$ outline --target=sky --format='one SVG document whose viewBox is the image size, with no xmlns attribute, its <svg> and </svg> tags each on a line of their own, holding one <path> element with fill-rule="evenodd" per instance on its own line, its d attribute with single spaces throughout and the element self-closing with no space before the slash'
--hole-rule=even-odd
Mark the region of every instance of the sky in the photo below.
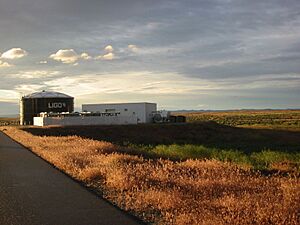
<svg viewBox="0 0 300 225">
<path fill-rule="evenodd" d="M 63 92 L 75 97 L 75 107 L 80 108 L 81 104 L 94 103 L 127 102 L 157 102 L 160 108 L 171 110 L 182 109 L 213 109 L 274 108 L 300 108 L 300 0 L 150 0 L 84 0 L 0 0 L 0 114 L 17 114 L 20 97 L 33 92 L 44 90 Z"/>
</svg>

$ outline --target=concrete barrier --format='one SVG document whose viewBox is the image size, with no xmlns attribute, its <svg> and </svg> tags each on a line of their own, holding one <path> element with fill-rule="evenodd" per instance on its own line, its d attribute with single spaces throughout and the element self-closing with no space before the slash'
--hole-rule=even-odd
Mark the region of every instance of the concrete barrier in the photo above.
<svg viewBox="0 0 300 225">
<path fill-rule="evenodd" d="M 34 125 L 37 126 L 44 126 L 59 125 L 63 126 L 88 125 L 118 125 L 133 124 L 137 124 L 137 117 L 135 116 L 77 116 L 75 117 L 34 117 Z"/>
</svg>

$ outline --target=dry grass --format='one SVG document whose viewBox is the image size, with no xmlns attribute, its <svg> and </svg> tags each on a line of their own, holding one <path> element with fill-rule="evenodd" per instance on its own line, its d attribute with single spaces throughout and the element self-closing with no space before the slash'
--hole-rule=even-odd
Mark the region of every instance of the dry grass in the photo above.
<svg viewBox="0 0 300 225">
<path fill-rule="evenodd" d="M 132 151 L 126 150 L 126 153 L 141 155 L 146 158 L 162 158 L 174 160 L 197 159 L 217 159 L 215 160 L 234 162 L 241 165 L 247 165 L 254 169 L 273 171 L 272 172 L 280 171 L 285 173 L 294 171 L 300 172 L 300 131 L 268 129 L 240 128 L 221 125 L 215 122 L 202 122 L 200 123 L 172 124 L 151 124 L 135 125 L 113 126 L 81 126 L 59 127 L 22 127 L 19 128 L 36 136 L 77 136 L 102 141 L 104 140 L 125 147 L 130 147 Z"/>
<path fill-rule="evenodd" d="M 193 160 L 188 160 L 181 162 L 175 162 L 159 159 L 154 160 L 122 153 L 124 148 L 111 143 L 87 139 L 76 136 L 54 137 L 45 137 L 34 136 L 15 127 L 7 127 L 4 132 L 74 178 L 82 182 L 101 193 L 104 197 L 113 202 L 123 209 L 137 215 L 145 221 L 160 224 L 300 224 L 300 181 L 298 177 L 271 176 L 267 177 L 233 165 L 212 160 L 207 161 Z"/>
<path fill-rule="evenodd" d="M 0 117 L 0 126 L 5 126 L 12 125 L 16 126 L 19 125 L 19 118 L 10 118 Z"/>
<path fill-rule="evenodd" d="M 230 111 L 208 112 L 203 112 L 185 113 L 181 114 L 187 117 L 187 121 L 191 122 L 210 121 L 214 121 L 218 123 L 231 126 L 248 127 L 274 129 L 279 129 L 300 130 L 300 110 L 237 110 L 235 111 Z"/>
</svg>

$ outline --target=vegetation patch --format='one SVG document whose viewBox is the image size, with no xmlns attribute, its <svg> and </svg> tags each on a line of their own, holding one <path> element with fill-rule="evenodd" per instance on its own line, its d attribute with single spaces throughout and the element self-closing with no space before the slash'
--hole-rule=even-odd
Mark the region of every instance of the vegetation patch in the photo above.
<svg viewBox="0 0 300 225">
<path fill-rule="evenodd" d="M 227 163 L 207 158 L 214 157 L 210 149 L 203 146 L 183 145 L 158 145 L 147 151 L 152 151 L 156 154 L 167 155 L 176 153 L 175 157 L 183 157 L 187 155 L 194 157 L 202 156 L 205 160 L 192 159 L 177 161 L 162 159 L 154 159 L 125 153 L 133 151 L 130 147 L 121 146 L 109 142 L 89 139 L 77 136 L 38 136 L 14 127 L 6 127 L 4 132 L 30 149 L 34 152 L 71 176 L 98 192 L 121 208 L 138 216 L 148 223 L 163 224 L 293 224 L 299 223 L 300 180 L 298 176 L 292 175 L 283 176 L 279 174 L 270 176 L 263 175 L 259 172 L 255 172 L 246 167 L 241 167 L 227 161 L 238 159 L 239 162 L 244 156 L 240 152 L 223 150 L 219 155 Z M 263 151 L 251 156 L 258 161 L 265 157 L 263 164 L 267 161 L 271 163 L 277 162 L 277 154 L 267 151 Z"/>
<path fill-rule="evenodd" d="M 187 117 L 188 122 L 196 123 L 202 121 L 214 121 L 221 124 L 232 126 L 255 127 L 262 127 L 271 129 L 276 128 L 284 128 L 295 129 L 293 128 L 299 129 L 300 125 L 300 110 L 238 110 L 236 111 L 231 111 L 209 112 L 205 112 L 187 113 L 183 114 Z"/>
<path fill-rule="evenodd" d="M 180 161 L 190 159 L 215 159 L 220 161 L 233 163 L 250 168 L 257 170 L 277 170 L 283 172 L 291 172 L 300 173 L 300 152 L 284 152 L 269 150 L 264 150 L 257 152 L 245 152 L 237 150 L 231 149 L 222 149 L 212 148 L 206 147 L 202 145 L 193 145 L 189 144 L 185 145 L 180 145 L 175 144 L 171 145 L 145 146 L 141 145 L 137 146 L 131 145 L 131 148 L 134 148 L 134 151 L 126 150 L 132 154 L 143 155 L 144 157 L 159 158 L 163 158 L 173 160 L 178 160 Z M 274 169 L 277 167 L 273 165 L 279 165 L 280 163 L 285 165 L 285 167 Z"/>
<path fill-rule="evenodd" d="M 80 137 L 103 141 L 107 141 L 126 148 L 126 153 L 140 155 L 146 158 L 161 158 L 180 161 L 188 159 L 215 159 L 220 161 L 233 163 L 256 170 L 266 170 L 274 172 L 278 171 L 285 172 L 299 172 L 300 162 L 299 156 L 300 152 L 300 126 L 288 125 L 284 121 L 296 120 L 300 118 L 300 110 L 270 110 L 268 111 L 246 111 L 218 112 L 186 114 L 188 120 L 194 119 L 193 122 L 182 124 L 152 124 L 117 126 L 98 126 L 54 127 L 39 128 L 33 127 L 24 127 L 23 130 L 37 136 L 46 136 L 50 137 L 75 135 Z M 268 118 L 273 120 L 282 121 L 285 127 L 275 128 L 274 124 L 270 123 Z M 231 126 L 225 124 L 228 118 L 232 118 L 239 125 Z M 261 120 L 261 124 L 265 124 L 263 127 L 249 126 L 250 117 L 252 120 L 251 125 Z"/>
<path fill-rule="evenodd" d="M 11 125 L 15 126 L 19 125 L 19 118 L 10 118 L 0 117 L 0 126 L 11 126 Z"/>
<path fill-rule="evenodd" d="M 139 217 L 148 223 L 161 224 L 299 224 L 300 218 L 299 204 L 300 200 L 300 141 L 299 110 L 271 110 L 267 111 L 241 111 L 186 114 L 189 124 L 161 124 L 116 126 L 54 127 L 39 128 L 27 126 L 23 127 L 4 127 L 4 132 L 58 168 L 84 184 L 123 209 Z"/>
</svg>

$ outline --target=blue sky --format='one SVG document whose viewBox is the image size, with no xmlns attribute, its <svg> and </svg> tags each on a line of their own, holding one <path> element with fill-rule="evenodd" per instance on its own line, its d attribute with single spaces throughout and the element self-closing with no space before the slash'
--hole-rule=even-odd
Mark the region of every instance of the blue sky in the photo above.
<svg viewBox="0 0 300 225">
<path fill-rule="evenodd" d="M 296 0 L 207 0 L 183 1 L 179 0 L 165 1 L 122 0 L 116 1 L 88 0 L 84 1 L 76 0 L 0 0 L 0 114 L 18 113 L 18 100 L 22 95 L 41 90 L 51 90 L 63 92 L 75 97 L 75 103 L 78 108 L 83 103 L 128 102 L 142 101 L 157 102 L 160 108 L 171 109 L 229 109 L 252 108 L 300 108 L 300 2 Z"/>
</svg>

